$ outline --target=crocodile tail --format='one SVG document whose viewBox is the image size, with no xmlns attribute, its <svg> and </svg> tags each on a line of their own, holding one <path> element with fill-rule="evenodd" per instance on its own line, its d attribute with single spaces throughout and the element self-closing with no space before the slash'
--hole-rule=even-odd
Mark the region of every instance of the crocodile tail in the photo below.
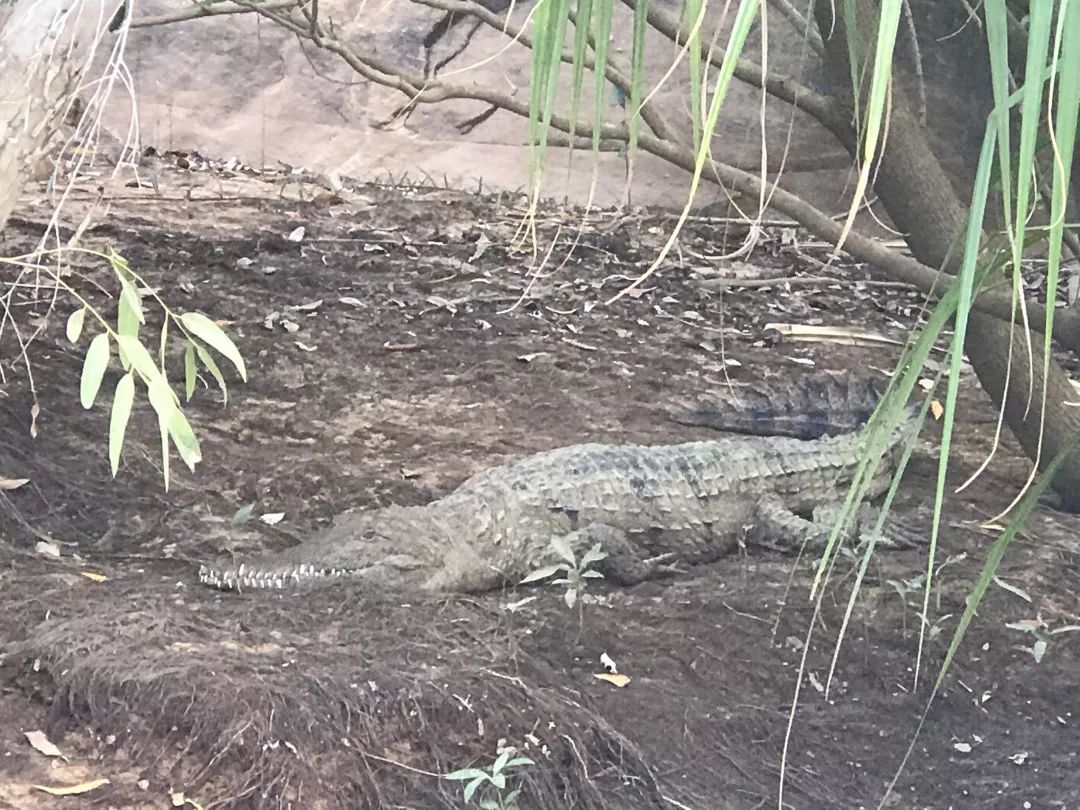
<svg viewBox="0 0 1080 810">
<path fill-rule="evenodd" d="M 853 432 L 865 424 L 876 407 L 888 383 L 887 379 L 850 372 L 823 372 L 803 377 L 793 384 L 780 382 L 727 388 L 723 396 L 712 395 L 676 403 L 668 409 L 668 416 L 676 423 L 756 436 L 787 436 L 802 439 L 810 439 Z"/>
</svg>

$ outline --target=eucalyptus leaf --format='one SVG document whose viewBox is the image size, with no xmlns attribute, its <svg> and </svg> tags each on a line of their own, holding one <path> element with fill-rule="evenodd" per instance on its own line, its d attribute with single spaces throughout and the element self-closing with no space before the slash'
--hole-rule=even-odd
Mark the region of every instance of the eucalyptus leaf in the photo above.
<svg viewBox="0 0 1080 810">
<path fill-rule="evenodd" d="M 198 343 L 194 343 L 195 349 L 200 360 L 214 378 L 217 383 L 223 395 L 224 404 L 227 405 L 228 397 L 228 392 L 226 384 L 222 374 L 212 355 Z"/>
<path fill-rule="evenodd" d="M 184 358 L 185 372 L 185 397 L 186 401 L 190 401 L 195 389 L 197 380 L 197 371 L 195 359 L 195 349 L 194 344 L 189 341 L 186 346 Z"/>
<path fill-rule="evenodd" d="M 76 343 L 81 335 L 85 320 L 86 308 L 84 307 L 71 313 L 68 318 L 66 324 L 66 337 L 72 343 Z"/>
<path fill-rule="evenodd" d="M 80 401 L 85 410 L 93 406 L 110 358 L 110 343 L 107 333 L 101 333 L 92 340 L 85 355 L 80 384 Z"/>
<path fill-rule="evenodd" d="M 230 360 L 243 380 L 247 379 L 244 361 L 233 341 L 223 332 L 219 326 L 206 316 L 197 312 L 187 312 L 180 316 L 181 322 L 186 329 Z"/>
<path fill-rule="evenodd" d="M 120 379 L 115 388 L 109 430 L 109 456 L 112 476 L 115 477 L 117 473 L 126 430 L 133 404 L 135 391 L 135 382 L 133 373 L 129 372 Z"/>
</svg>

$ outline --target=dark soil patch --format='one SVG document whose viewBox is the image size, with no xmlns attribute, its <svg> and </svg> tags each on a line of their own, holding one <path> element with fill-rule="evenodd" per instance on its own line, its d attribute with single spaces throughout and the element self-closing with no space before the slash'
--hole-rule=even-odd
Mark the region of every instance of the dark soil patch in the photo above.
<svg viewBox="0 0 1080 810">
<path fill-rule="evenodd" d="M 252 372 L 249 384 L 232 383 L 227 409 L 215 388 L 201 390 L 187 410 L 203 442 L 204 461 L 195 476 L 174 466 L 171 492 L 161 492 L 156 432 L 145 408 L 134 422 L 118 480 L 110 481 L 105 456 L 106 412 L 81 410 L 75 389 L 83 350 L 62 343 L 63 311 L 34 351 L 41 414 L 36 441 L 25 432 L 31 401 L 22 371 L 7 357 L 5 475 L 33 481 L 5 495 L 0 665 L 0 807 L 48 806 L 29 785 L 111 779 L 86 799 L 102 806 L 162 806 L 165 791 L 179 791 L 209 807 L 461 807 L 460 786 L 433 775 L 492 760 L 499 745 L 513 745 L 538 763 L 517 772 L 524 807 L 774 807 L 785 732 L 811 609 L 806 597 L 812 563 L 757 554 L 732 558 L 675 578 L 623 590 L 597 586 L 581 625 L 550 588 L 444 600 L 369 593 L 347 583 L 304 594 L 218 594 L 197 585 L 196 561 L 288 545 L 346 509 L 427 501 L 480 469 L 532 452 L 581 441 L 666 442 L 709 433 L 677 425 L 664 415 L 667 404 L 754 380 L 795 379 L 811 363 L 824 368 L 889 370 L 897 348 L 777 342 L 764 324 L 788 322 L 855 327 L 903 340 L 921 306 L 914 292 L 856 284 L 858 267 L 820 267 L 827 252 L 771 231 L 752 258 L 769 275 L 835 275 L 836 283 L 710 293 L 689 282 L 743 236 L 733 225 L 693 222 L 680 242 L 680 258 L 632 296 L 604 304 L 652 261 L 672 222 L 660 212 L 622 220 L 604 214 L 588 225 L 565 267 L 541 276 L 524 301 L 530 255 L 509 250 L 518 202 L 429 191 L 365 190 L 367 203 L 327 210 L 272 200 L 277 190 L 249 183 L 242 202 L 177 202 L 151 196 L 121 200 L 91 240 L 115 246 L 173 306 L 226 318 Z M 1077 519 L 1044 510 L 1009 554 L 1001 578 L 1030 596 L 992 587 L 887 807 L 1072 807 L 1078 802 L 1080 651 L 1069 626 L 1079 622 Z M 932 602 L 918 691 L 912 691 L 924 554 L 889 554 L 876 559 L 855 607 L 830 691 L 822 693 L 852 578 L 844 562 L 834 573 L 816 627 L 787 756 L 786 805 L 801 808 L 877 806 L 903 757 L 990 537 L 976 523 L 1007 504 L 1026 474 L 1024 464 L 1007 443 L 985 476 L 949 502 Z M 974 470 L 991 444 L 993 413 L 967 380 L 955 483 Z M 934 447 L 919 451 L 898 508 L 905 519 L 920 520 L 933 491 Z M 549 240 L 564 226 L 548 267 L 558 268 L 574 238 L 578 215 L 543 210 L 540 229 Z M 0 246 L 10 255 L 31 244 L 44 209 L 28 203 Z M 43 728 L 70 759 L 53 772 L 26 743 L 22 732 Z M 1035 637 L 1005 626 L 1039 617 L 1049 644 L 1040 664 L 1028 652 Z M 251 502 L 257 514 L 285 512 L 281 525 L 231 524 L 236 509 Z M 605 651 L 632 680 L 622 690 L 596 678 Z M 59 561 L 32 552 L 43 537 L 60 544 Z M 300 224 L 307 232 L 299 244 L 284 237 Z M 178 355 L 169 361 L 172 380 L 183 377 Z"/>
</svg>

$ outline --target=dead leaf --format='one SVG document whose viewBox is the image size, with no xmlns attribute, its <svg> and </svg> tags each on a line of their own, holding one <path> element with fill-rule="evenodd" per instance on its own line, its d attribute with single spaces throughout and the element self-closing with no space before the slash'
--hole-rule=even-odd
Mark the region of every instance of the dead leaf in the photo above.
<svg viewBox="0 0 1080 810">
<path fill-rule="evenodd" d="M 562 337 L 562 342 L 585 351 L 598 351 L 598 347 L 593 345 L 582 342 L 573 339 Z"/>
<path fill-rule="evenodd" d="M 359 308 L 366 308 L 366 304 L 357 298 L 345 296 L 338 299 L 340 303 Z"/>
<path fill-rule="evenodd" d="M 106 582 L 108 578 L 104 575 L 99 573 L 87 571 L 82 571 L 81 575 L 90 580 L 96 583 Z"/>
<path fill-rule="evenodd" d="M 623 688 L 630 683 L 631 678 L 623 674 L 595 673 L 594 677 L 599 680 L 604 681 L 618 688 Z"/>
<path fill-rule="evenodd" d="M 829 342 L 845 345 L 864 346 L 875 346 L 880 345 L 901 346 L 905 345 L 904 341 L 893 339 L 881 334 L 851 328 L 831 326 L 822 326 L 803 324 L 768 323 L 764 327 L 765 331 L 776 331 L 785 339 L 796 341 Z"/>
<path fill-rule="evenodd" d="M 12 490 L 17 489 L 29 482 L 29 478 L 14 479 L 0 478 L 0 490 Z"/>
<path fill-rule="evenodd" d="M 306 230 L 304 226 L 299 226 L 287 235 L 287 240 L 296 243 L 301 242 L 305 236 Z"/>
<path fill-rule="evenodd" d="M 38 730 L 26 732 L 24 735 L 31 746 L 37 751 L 45 756 L 52 757 L 65 758 L 58 747 L 53 744 L 42 731 Z"/>
<path fill-rule="evenodd" d="M 389 341 L 383 344 L 383 348 L 389 351 L 410 351 L 418 349 L 420 347 L 418 343 L 393 343 Z"/>
<path fill-rule="evenodd" d="M 287 308 L 293 311 L 304 312 L 312 312 L 318 309 L 323 303 L 323 298 Z"/>
<path fill-rule="evenodd" d="M 39 553 L 47 556 L 51 556 L 59 558 L 61 555 L 60 548 L 56 543 L 43 541 L 38 541 L 35 545 L 35 550 Z"/>
<path fill-rule="evenodd" d="M 107 778 L 102 778 L 70 786 L 56 787 L 33 785 L 35 789 L 57 796 L 74 795 L 78 795 L 90 792 L 110 783 Z"/>
<path fill-rule="evenodd" d="M 282 325 L 286 332 L 294 333 L 300 330 L 300 325 L 290 320 L 286 319 L 282 321 Z"/>
<path fill-rule="evenodd" d="M 260 516 L 259 520 L 265 524 L 271 526 L 276 525 L 282 521 L 285 515 L 284 513 L 267 513 Z"/>
<path fill-rule="evenodd" d="M 300 341 L 295 341 L 296 346 L 303 351 L 308 352 L 316 352 L 318 347 L 306 344 Z"/>
<path fill-rule="evenodd" d="M 929 408 L 935 420 L 940 420 L 944 413 L 944 408 L 940 401 L 934 399 L 930 404 Z"/>
<path fill-rule="evenodd" d="M 477 261 L 484 253 L 491 243 L 491 240 L 486 235 L 482 234 L 477 240 L 475 250 L 468 260 L 471 263 Z"/>
</svg>

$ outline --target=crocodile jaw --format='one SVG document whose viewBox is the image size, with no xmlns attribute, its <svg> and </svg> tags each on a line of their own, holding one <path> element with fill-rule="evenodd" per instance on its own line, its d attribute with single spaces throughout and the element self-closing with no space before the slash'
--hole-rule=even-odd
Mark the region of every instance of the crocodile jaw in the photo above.
<svg viewBox="0 0 1080 810">
<path fill-rule="evenodd" d="M 237 591 L 244 589 L 280 589 L 296 587 L 308 583 L 318 583 L 357 576 L 361 573 L 361 569 L 335 566 L 301 563 L 289 565 L 280 565 L 263 567 L 241 563 L 234 567 L 202 565 L 199 572 L 199 579 L 202 584 L 222 590 Z"/>
</svg>

